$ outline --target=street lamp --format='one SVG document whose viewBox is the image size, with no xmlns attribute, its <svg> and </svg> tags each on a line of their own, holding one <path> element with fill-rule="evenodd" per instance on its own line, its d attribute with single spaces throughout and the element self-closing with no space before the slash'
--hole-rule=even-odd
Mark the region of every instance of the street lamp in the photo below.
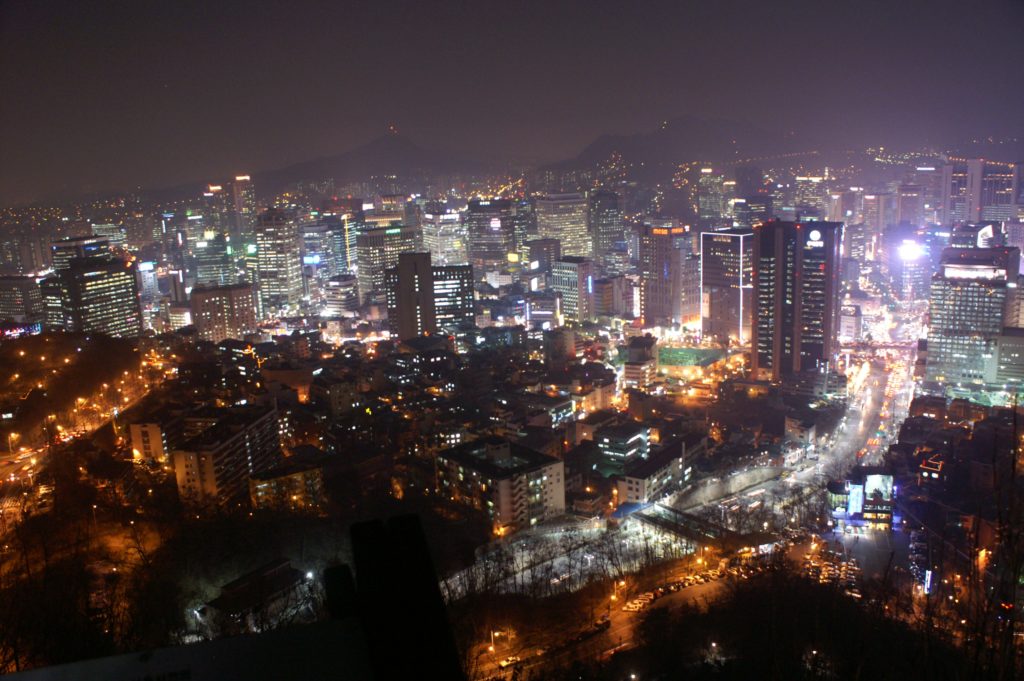
<svg viewBox="0 0 1024 681">
<path fill-rule="evenodd" d="M 12 454 L 14 450 L 13 446 L 13 442 L 19 439 L 20 435 L 15 432 L 10 432 L 8 436 L 8 449 Z"/>
</svg>

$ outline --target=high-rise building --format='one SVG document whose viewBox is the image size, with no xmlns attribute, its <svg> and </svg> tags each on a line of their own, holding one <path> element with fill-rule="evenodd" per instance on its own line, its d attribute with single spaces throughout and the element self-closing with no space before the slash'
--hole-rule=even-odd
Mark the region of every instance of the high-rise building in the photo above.
<svg viewBox="0 0 1024 681">
<path fill-rule="evenodd" d="M 942 206 L 941 215 L 943 223 L 948 224 L 960 222 L 978 222 L 984 220 L 1011 220 L 1017 217 L 1022 168 L 1020 164 L 1003 163 L 977 159 L 950 158 L 943 168 L 942 185 Z"/>
<path fill-rule="evenodd" d="M 127 235 L 125 227 L 119 224 L 104 223 L 92 224 L 92 232 L 93 236 L 107 239 L 110 245 L 114 247 L 121 248 L 125 246 Z"/>
<path fill-rule="evenodd" d="M 203 284 L 222 285 L 232 283 L 237 280 L 236 272 L 231 249 L 230 237 L 225 232 L 208 230 L 204 232 L 203 239 L 194 243 L 192 249 L 195 262 L 195 280 L 197 284 Z"/>
<path fill-rule="evenodd" d="M 459 212 L 451 210 L 429 210 L 424 212 L 421 228 L 424 249 L 430 252 L 432 262 L 438 265 L 459 265 L 467 263 L 467 226 Z"/>
<path fill-rule="evenodd" d="M 609 265 L 609 256 L 613 255 L 616 245 L 623 240 L 623 217 L 618 195 L 613 191 L 601 189 L 591 193 L 589 199 L 589 210 L 590 230 L 593 236 L 593 257 L 605 267 Z"/>
<path fill-rule="evenodd" d="M 942 252 L 939 271 L 932 276 L 929 305 L 930 320 L 926 378 L 932 389 L 946 390 L 983 388 L 986 365 L 993 360 L 998 336 L 1018 318 L 1020 302 L 1016 294 L 1020 257 L 1018 248 L 948 248 Z"/>
<path fill-rule="evenodd" d="M 701 168 L 697 186 L 698 216 L 701 226 L 715 226 L 721 222 L 727 211 L 727 199 L 724 186 L 725 178 L 721 174 L 715 173 L 713 168 Z"/>
<path fill-rule="evenodd" d="M 385 272 L 397 264 L 400 254 L 420 250 L 418 229 L 410 226 L 396 225 L 388 227 L 369 228 L 358 234 L 356 243 L 360 302 L 365 303 L 384 293 Z"/>
<path fill-rule="evenodd" d="M 335 275 L 341 271 L 344 258 L 345 240 L 342 226 L 332 222 L 321 221 L 301 225 L 301 233 L 303 273 L 307 280 L 323 280 Z"/>
<path fill-rule="evenodd" d="M 741 344 L 749 341 L 752 310 L 753 231 L 743 228 L 736 228 L 724 231 L 700 233 L 700 284 L 702 300 L 701 309 L 702 335 L 726 339 L 732 339 Z"/>
<path fill-rule="evenodd" d="M 72 260 L 79 259 L 92 259 L 107 260 L 110 255 L 110 243 L 106 237 L 90 236 L 73 237 L 53 242 L 51 246 L 51 258 L 52 268 L 58 272 L 68 269 Z"/>
<path fill-rule="evenodd" d="M 733 223 L 735 227 L 751 228 L 756 224 L 768 221 L 773 215 L 773 204 L 772 197 L 768 195 L 757 195 L 734 199 L 732 203 L 732 209 L 734 218 Z"/>
<path fill-rule="evenodd" d="M 689 237 L 684 227 L 645 225 L 639 239 L 639 271 L 641 280 L 640 297 L 640 311 L 642 322 L 645 326 L 670 325 L 680 321 L 682 317 L 683 285 L 683 263 L 689 252 Z"/>
<path fill-rule="evenodd" d="M 536 200 L 536 214 L 538 235 L 542 238 L 556 239 L 560 242 L 562 254 L 583 257 L 592 257 L 593 243 L 588 228 L 588 201 L 583 195 L 576 193 L 568 194 L 553 194 Z"/>
<path fill-rule="evenodd" d="M 45 310 L 38 277 L 30 275 L 12 275 L 6 276 L 0 275 L 0 322 L 15 322 L 19 323 L 39 321 L 43 321 L 45 314 Z"/>
<path fill-rule="evenodd" d="M 256 227 L 256 261 L 257 267 L 260 311 L 262 315 L 292 314 L 298 311 L 303 293 L 300 245 L 298 226 L 293 216 L 281 210 L 271 209 L 258 216 Z"/>
<path fill-rule="evenodd" d="M 495 199 L 491 200 L 473 200 L 469 202 L 466 214 L 466 225 L 469 261 L 481 277 L 486 272 L 505 267 L 509 262 L 518 260 L 518 254 L 515 233 L 514 207 L 511 201 L 506 199 Z"/>
<path fill-rule="evenodd" d="M 225 339 L 244 339 L 246 335 L 255 332 L 257 327 L 256 306 L 252 286 L 249 282 L 230 285 L 198 286 L 192 288 L 190 302 L 192 322 L 200 338 L 218 344 Z"/>
<path fill-rule="evenodd" d="M 251 243 L 253 239 L 253 232 L 258 213 L 258 209 L 253 182 L 249 175 L 236 175 L 229 186 L 225 188 L 225 192 L 230 191 L 229 212 L 229 228 L 236 236 L 240 243 Z"/>
<path fill-rule="evenodd" d="M 751 328 L 753 374 L 755 378 L 778 381 L 803 372 L 828 371 L 837 351 L 840 304 L 840 251 L 843 223 L 825 222 L 800 223 L 772 221 L 754 227 L 754 261 L 752 275 L 754 290 L 754 321 Z"/>
<path fill-rule="evenodd" d="M 471 265 L 454 265 L 432 266 L 430 253 L 407 252 L 399 255 L 397 265 L 386 272 L 385 280 L 389 325 L 392 333 L 402 340 L 418 336 L 451 330 L 459 326 L 472 323 L 474 319 L 474 293 L 473 270 Z"/>
<path fill-rule="evenodd" d="M 921 185 L 907 183 L 903 183 L 898 186 L 896 197 L 897 202 L 896 209 L 896 219 L 898 223 L 919 226 L 924 225 L 925 205 L 925 191 Z"/>
<path fill-rule="evenodd" d="M 355 275 L 341 274 L 330 278 L 325 282 L 323 290 L 323 305 L 320 313 L 320 317 L 333 317 L 354 316 L 359 307 L 358 280 Z"/>
<path fill-rule="evenodd" d="M 553 263 L 549 289 L 562 295 L 562 311 L 567 320 L 582 322 L 591 320 L 594 315 L 594 269 L 592 260 L 573 256 L 566 256 Z"/>
<path fill-rule="evenodd" d="M 46 326 L 72 332 L 98 333 L 116 337 L 135 337 L 143 330 L 135 262 L 115 258 L 108 251 L 106 254 L 69 259 L 66 265 L 52 276 L 45 279 L 40 284 L 46 309 Z"/>
</svg>

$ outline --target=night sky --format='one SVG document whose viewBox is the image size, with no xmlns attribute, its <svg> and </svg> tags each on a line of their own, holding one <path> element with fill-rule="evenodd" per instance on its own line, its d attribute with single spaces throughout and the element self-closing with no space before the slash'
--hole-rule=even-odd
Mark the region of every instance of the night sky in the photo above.
<svg viewBox="0 0 1024 681">
<path fill-rule="evenodd" d="M 5 0 L 0 3 L 0 202 L 13 202 L 136 186 L 154 187 L 271 168 L 349 149 L 382 134 L 390 121 L 421 147 L 552 160 L 574 155 L 601 133 L 651 130 L 661 120 L 685 114 L 743 120 L 774 130 L 794 129 L 813 135 L 838 135 L 850 143 L 949 143 L 967 135 L 1024 135 L 1024 3 L 1019 0 L 885 0 L 790 2 L 745 1 L 579 2 L 306 2 L 206 1 L 128 2 Z"/>
</svg>

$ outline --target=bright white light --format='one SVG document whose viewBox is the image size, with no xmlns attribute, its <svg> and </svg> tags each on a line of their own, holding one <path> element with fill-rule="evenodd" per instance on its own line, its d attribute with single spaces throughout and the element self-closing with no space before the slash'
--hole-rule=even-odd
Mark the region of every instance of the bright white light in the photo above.
<svg viewBox="0 0 1024 681">
<path fill-rule="evenodd" d="M 901 260 L 908 261 L 918 260 L 925 255 L 925 250 L 922 245 L 914 241 L 906 240 L 898 248 L 898 254 Z"/>
<path fill-rule="evenodd" d="M 809 235 L 809 239 L 812 241 L 822 241 L 822 235 L 820 231 L 816 230 L 812 230 Z"/>
</svg>

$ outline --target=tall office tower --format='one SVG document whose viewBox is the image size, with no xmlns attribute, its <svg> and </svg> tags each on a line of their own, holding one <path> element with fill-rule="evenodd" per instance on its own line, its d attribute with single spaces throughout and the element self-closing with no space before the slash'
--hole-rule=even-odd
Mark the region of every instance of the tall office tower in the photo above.
<svg viewBox="0 0 1024 681">
<path fill-rule="evenodd" d="M 208 184 L 203 194 L 201 211 L 204 218 L 204 223 L 209 228 L 231 233 L 232 209 L 230 192 L 225 190 L 224 184 Z"/>
<path fill-rule="evenodd" d="M 258 280 L 258 293 L 259 311 L 262 316 L 297 314 L 301 301 L 303 288 L 298 225 L 292 215 L 277 209 L 270 209 L 258 216 L 256 224 L 256 264 Z"/>
<path fill-rule="evenodd" d="M 39 282 L 41 278 L 30 275 L 0 275 L 0 322 L 14 322 L 19 323 L 43 321 L 45 316 L 45 310 Z"/>
<path fill-rule="evenodd" d="M 742 228 L 735 228 L 727 231 L 717 232 L 703 232 L 700 236 L 700 284 L 702 299 L 701 309 L 702 335 L 726 340 L 731 339 L 741 344 L 749 342 L 752 313 L 752 295 L 753 231 Z"/>
<path fill-rule="evenodd" d="M 99 333 L 115 337 L 135 337 L 143 331 L 135 262 L 113 257 L 109 252 L 104 255 L 94 255 L 70 259 L 64 267 L 40 283 L 46 311 L 46 323 L 48 327 L 73 332 Z"/>
<path fill-rule="evenodd" d="M 640 297 L 640 311 L 642 323 L 646 326 L 670 325 L 682 319 L 683 279 L 683 261 L 689 252 L 689 240 L 684 227 L 662 227 L 645 225 L 640 236 L 639 253 L 639 272 L 641 280 Z"/>
<path fill-rule="evenodd" d="M 824 371 L 832 362 L 837 349 L 840 303 L 840 249 L 843 227 L 842 223 L 826 222 L 797 223 L 772 221 L 755 227 L 753 256 L 754 318 L 751 328 L 753 376 L 759 379 L 777 381 L 803 372 Z"/>
<path fill-rule="evenodd" d="M 477 274 L 483 276 L 486 272 L 506 267 L 509 262 L 518 258 L 515 240 L 514 208 L 511 201 L 506 199 L 474 200 L 469 202 L 466 213 L 466 225 L 469 261 L 474 267 Z"/>
<path fill-rule="evenodd" d="M 386 272 L 385 285 L 387 291 L 389 327 L 402 340 L 428 334 L 436 333 L 437 329 L 434 306 L 433 281 L 430 253 L 399 253 L 397 265 Z"/>
<path fill-rule="evenodd" d="M 192 321 L 200 338 L 218 344 L 225 339 L 244 339 L 246 335 L 256 332 L 257 322 L 255 298 L 252 285 L 247 282 L 229 285 L 198 285 L 191 290 L 190 304 Z"/>
<path fill-rule="evenodd" d="M 226 191 L 230 190 L 229 213 L 229 228 L 243 244 L 254 243 L 254 230 L 258 214 L 258 209 L 253 182 L 249 175 L 236 175 Z"/>
<path fill-rule="evenodd" d="M 680 319 L 681 323 L 699 328 L 701 323 L 701 300 L 702 296 L 700 276 L 701 270 L 701 260 L 700 255 L 685 251 L 680 262 L 681 268 L 681 290 Z"/>
<path fill-rule="evenodd" d="M 725 180 L 723 176 L 714 172 L 713 168 L 701 168 L 697 186 L 698 214 L 700 227 L 716 226 L 721 222 L 727 210 L 727 198 L 725 194 L 724 184 Z"/>
<path fill-rule="evenodd" d="M 527 259 L 528 250 L 525 242 L 537 237 L 537 224 L 534 200 L 527 198 L 513 200 L 513 223 L 514 239 L 521 263 Z"/>
<path fill-rule="evenodd" d="M 562 257 L 562 251 L 560 242 L 556 239 L 538 239 L 527 242 L 528 256 L 528 268 L 531 272 L 550 273 L 554 263 Z"/>
<path fill-rule="evenodd" d="M 407 253 L 399 254 L 397 265 L 386 272 L 385 281 L 390 329 L 400 340 L 450 330 L 467 323 L 472 323 L 474 316 L 473 274 L 471 265 L 460 265 L 432 266 L 429 253 Z"/>
<path fill-rule="evenodd" d="M 380 195 L 373 204 L 363 204 L 364 215 L 363 219 L 366 225 L 373 228 L 382 227 L 391 227 L 405 225 L 407 220 L 405 205 L 406 199 L 405 195 L 396 194 Z"/>
<path fill-rule="evenodd" d="M 868 260 L 870 240 L 866 224 L 861 222 L 847 225 L 844 230 L 844 254 L 845 256 L 862 264 Z"/>
<path fill-rule="evenodd" d="M 585 197 L 577 193 L 553 194 L 536 200 L 536 211 L 538 235 L 542 238 L 550 238 L 560 240 L 562 254 L 583 257 L 591 257 L 593 244 L 588 229 L 588 203 Z"/>
<path fill-rule="evenodd" d="M 300 229 L 302 246 L 301 253 L 303 268 L 304 280 L 316 284 L 340 272 L 340 263 L 342 256 L 344 235 L 338 233 L 342 226 L 324 221 L 303 224 Z M 315 289 L 316 285 L 309 285 L 310 289 Z"/>
<path fill-rule="evenodd" d="M 907 173 L 907 183 L 919 186 L 921 190 L 922 210 L 922 218 L 925 223 L 942 223 L 943 195 L 943 168 L 935 165 L 922 165 L 914 168 L 914 170 Z"/>
<path fill-rule="evenodd" d="M 324 285 L 322 305 L 319 316 L 330 318 L 355 316 L 359 307 L 358 280 L 355 275 L 347 274 L 339 274 L 327 280 Z"/>
<path fill-rule="evenodd" d="M 823 176 L 796 176 L 795 181 L 795 204 L 802 209 L 811 208 L 824 214 L 827 210 L 828 191 L 826 181 L 828 175 Z"/>
<path fill-rule="evenodd" d="M 474 275 L 472 266 L 467 264 L 432 266 L 434 301 L 434 314 L 437 326 L 440 331 L 453 331 L 461 327 L 472 326 L 475 322 L 475 312 Z"/>
<path fill-rule="evenodd" d="M 1020 304 L 1016 289 L 1021 253 L 1015 248 L 949 248 L 943 251 L 939 271 L 932 276 L 929 302 L 930 322 L 926 371 L 926 380 L 934 391 L 983 388 L 986 364 L 992 361 L 998 337 L 1006 326 L 1012 326 L 1018 317 Z"/>
<path fill-rule="evenodd" d="M 773 204 L 772 197 L 767 195 L 736 198 L 731 205 L 734 217 L 733 226 L 750 229 L 756 224 L 767 221 L 773 217 Z"/>
<path fill-rule="evenodd" d="M 618 275 L 594 280 L 594 316 L 619 317 L 633 314 L 633 284 L 625 275 Z"/>
<path fill-rule="evenodd" d="M 911 237 L 902 239 L 895 247 L 887 250 L 886 256 L 893 292 L 896 297 L 902 300 L 923 300 L 928 297 L 932 270 L 928 249 L 921 239 Z"/>
<path fill-rule="evenodd" d="M 93 236 L 107 239 L 110 245 L 117 248 L 124 248 L 126 244 L 126 231 L 123 225 L 106 223 L 101 223 L 97 224 L 92 224 L 91 228 Z"/>
<path fill-rule="evenodd" d="M 1010 222 L 1003 224 L 1007 234 L 1005 240 L 1007 246 L 1016 248 L 1024 252 L 1024 221 L 1019 221 Z"/>
<path fill-rule="evenodd" d="M 84 237 L 72 237 L 53 242 L 50 249 L 52 267 L 57 273 L 68 269 L 72 261 L 78 259 L 95 259 L 103 261 L 107 260 L 111 254 L 109 241 L 106 237 L 88 236 Z"/>
<path fill-rule="evenodd" d="M 360 209 L 354 205 L 361 202 L 357 200 L 340 200 L 336 198 L 324 202 L 321 212 L 321 219 L 332 227 L 334 242 L 334 249 L 336 256 L 338 272 L 354 273 L 356 268 L 356 238 L 363 226 Z"/>
<path fill-rule="evenodd" d="M 943 223 L 948 224 L 959 222 L 977 222 L 983 220 L 1009 220 L 1016 219 L 1021 180 L 1021 166 L 1017 164 L 995 162 L 982 159 L 965 159 L 951 158 L 943 168 L 943 204 L 941 212 Z"/>
<path fill-rule="evenodd" d="M 735 187 L 736 195 L 740 197 L 749 197 L 758 195 L 763 193 L 765 188 L 764 175 L 760 168 L 755 166 L 736 166 L 734 170 Z"/>
<path fill-rule="evenodd" d="M 896 221 L 901 224 L 907 224 L 915 226 L 920 226 L 924 224 L 924 204 L 925 192 L 922 186 L 914 184 L 903 183 L 897 188 L 896 197 Z"/>
<path fill-rule="evenodd" d="M 442 207 L 438 207 L 424 212 L 421 228 L 424 248 L 430 252 L 432 262 L 439 265 L 458 264 L 466 264 L 467 260 L 467 225 L 463 222 L 461 214 L 457 211 L 447 210 Z"/>
<path fill-rule="evenodd" d="M 623 239 L 623 218 L 618 195 L 610 190 L 600 189 L 591 193 L 589 199 L 589 209 L 590 231 L 593 236 L 593 257 L 605 267 L 610 266 L 615 247 Z"/>
<path fill-rule="evenodd" d="M 195 280 L 197 284 L 203 284 L 222 285 L 232 283 L 237 280 L 230 242 L 230 238 L 224 232 L 208 230 L 204 234 L 202 240 L 194 243 L 192 249 L 195 262 Z"/>
<path fill-rule="evenodd" d="M 386 270 L 397 265 L 401 253 L 420 250 L 418 230 L 414 227 L 398 225 L 398 226 L 370 228 L 357 235 L 357 262 L 360 302 L 367 303 L 375 297 L 385 293 L 384 282 Z"/>
<path fill-rule="evenodd" d="M 862 206 L 862 221 L 867 225 L 869 232 L 869 237 L 877 236 L 885 230 L 886 226 L 895 222 L 895 206 L 894 195 L 887 193 L 864 194 Z"/>
<path fill-rule="evenodd" d="M 562 310 L 566 319 L 577 322 L 590 321 L 594 315 L 594 269 L 592 260 L 573 256 L 566 256 L 554 262 L 548 288 L 562 296 Z"/>
</svg>

